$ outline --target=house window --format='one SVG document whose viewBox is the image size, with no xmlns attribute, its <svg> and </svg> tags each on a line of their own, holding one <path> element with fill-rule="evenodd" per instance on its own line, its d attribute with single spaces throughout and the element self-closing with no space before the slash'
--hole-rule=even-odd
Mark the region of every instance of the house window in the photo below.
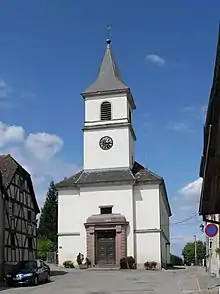
<svg viewBox="0 0 220 294">
<path fill-rule="evenodd" d="M 28 239 L 28 250 L 33 250 L 33 240 L 30 236 Z"/>
<path fill-rule="evenodd" d="M 111 103 L 107 101 L 103 102 L 102 101 L 101 108 L 101 120 L 111 120 L 112 118 L 112 114 Z"/>
<path fill-rule="evenodd" d="M 28 211 L 28 222 L 31 222 L 32 220 L 32 213 L 29 209 Z"/>
<path fill-rule="evenodd" d="M 104 207 L 100 207 L 100 214 L 112 214 L 112 207 L 114 206 L 102 206 Z"/>
<path fill-rule="evenodd" d="M 10 238 L 11 236 L 11 247 L 15 247 L 15 234 L 13 233 L 12 232 Z"/>
</svg>

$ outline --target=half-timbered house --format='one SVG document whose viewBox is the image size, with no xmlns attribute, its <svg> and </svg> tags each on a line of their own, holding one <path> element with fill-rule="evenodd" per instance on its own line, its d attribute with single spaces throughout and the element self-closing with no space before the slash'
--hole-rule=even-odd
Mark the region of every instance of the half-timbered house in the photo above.
<svg viewBox="0 0 220 294">
<path fill-rule="evenodd" d="M 5 190 L 2 181 L 2 177 L 0 172 L 0 279 L 2 278 L 4 269 L 4 224 L 3 220 L 4 208 L 4 199 L 3 201 L 5 194 Z"/>
<path fill-rule="evenodd" d="M 3 228 L 3 249 L 3 259 L 5 265 L 17 262 L 21 260 L 25 260 L 35 258 L 36 248 L 37 226 L 36 216 L 39 212 L 39 208 L 36 199 L 30 174 L 10 155 L 0 155 L 0 171 L 2 175 L 2 183 L 6 193 L 2 199 L 2 207 L 3 212 L 0 216 L 2 220 Z"/>
</svg>

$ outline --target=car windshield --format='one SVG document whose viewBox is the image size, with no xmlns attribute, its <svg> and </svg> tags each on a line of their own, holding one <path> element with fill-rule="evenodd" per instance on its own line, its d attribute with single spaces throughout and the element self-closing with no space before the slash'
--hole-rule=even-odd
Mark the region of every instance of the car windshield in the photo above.
<svg viewBox="0 0 220 294">
<path fill-rule="evenodd" d="M 31 269 L 36 268 L 36 261 L 20 261 L 20 262 L 16 264 L 15 268 L 18 269 Z"/>
</svg>

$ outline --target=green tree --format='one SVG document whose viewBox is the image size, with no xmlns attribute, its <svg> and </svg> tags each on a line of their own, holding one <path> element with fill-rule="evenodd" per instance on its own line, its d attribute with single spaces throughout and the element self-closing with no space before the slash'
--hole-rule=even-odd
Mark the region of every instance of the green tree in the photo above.
<svg viewBox="0 0 220 294">
<path fill-rule="evenodd" d="M 195 242 L 188 242 L 183 249 L 182 254 L 184 258 L 184 263 L 188 265 L 195 264 Z M 196 242 L 197 250 L 197 262 L 200 263 L 201 263 L 202 259 L 204 259 L 206 254 L 206 245 L 202 241 L 198 241 Z"/>
<path fill-rule="evenodd" d="M 58 211 L 58 205 L 57 192 L 53 181 L 51 181 L 47 194 L 45 202 L 43 208 L 42 208 L 40 217 L 39 221 L 38 234 L 39 238 L 45 238 L 50 240 L 53 244 L 54 250 L 58 249 L 57 248 L 57 231 Z"/>
<path fill-rule="evenodd" d="M 37 258 L 44 260 L 48 259 L 47 258 L 47 252 L 51 252 L 52 251 L 54 246 L 51 240 L 46 238 L 47 237 L 39 237 L 37 240 Z"/>
</svg>

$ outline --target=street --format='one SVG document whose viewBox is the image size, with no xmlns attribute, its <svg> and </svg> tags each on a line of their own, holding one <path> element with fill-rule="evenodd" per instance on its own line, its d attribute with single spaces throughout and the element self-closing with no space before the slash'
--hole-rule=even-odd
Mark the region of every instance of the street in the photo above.
<svg viewBox="0 0 220 294">
<path fill-rule="evenodd" d="M 216 278 L 209 278 L 203 268 L 195 267 L 184 269 L 179 269 L 163 271 L 155 271 L 133 270 L 134 271 L 101 270 L 93 269 L 85 270 L 73 269 L 63 273 L 61 269 L 57 270 L 56 276 L 52 276 L 50 284 L 43 284 L 36 287 L 27 287 L 9 288 L 2 290 L 1 294 L 10 293 L 21 294 L 26 293 L 39 294 L 67 294 L 71 293 L 78 294 L 95 294 L 132 293 L 138 293 L 140 292 L 152 294 L 180 294 L 187 293 L 216 294 L 218 293 L 217 289 L 209 290 L 207 288 L 216 284 L 217 280 Z"/>
</svg>

